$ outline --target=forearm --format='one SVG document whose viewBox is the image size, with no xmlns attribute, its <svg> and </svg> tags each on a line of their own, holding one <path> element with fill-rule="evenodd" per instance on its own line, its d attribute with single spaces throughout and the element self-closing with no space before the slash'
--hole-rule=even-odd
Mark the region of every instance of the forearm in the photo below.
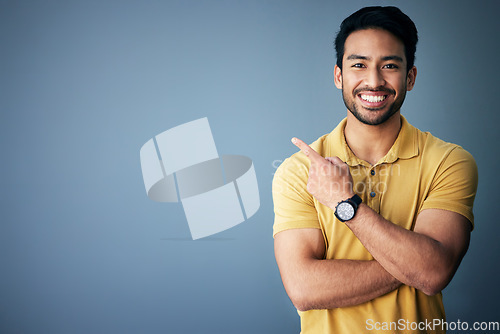
<svg viewBox="0 0 500 334">
<path fill-rule="evenodd" d="M 443 284 L 443 276 L 450 275 L 447 271 L 451 260 L 450 256 L 439 242 L 425 235 L 405 229 L 388 221 L 367 206 L 362 204 L 353 220 L 349 221 L 347 225 L 372 255 L 384 269 L 401 282 L 429 294 L 435 294 L 441 290 L 447 282 Z"/>
<path fill-rule="evenodd" d="M 402 284 L 386 271 L 380 264 L 375 261 L 337 260 L 319 260 L 311 259 L 303 263 L 299 271 L 301 274 L 295 277 L 295 282 L 289 285 L 296 285 L 290 288 L 289 295 L 297 308 L 302 311 L 313 309 L 329 309 L 357 305 L 371 300 L 394 290 Z"/>
</svg>

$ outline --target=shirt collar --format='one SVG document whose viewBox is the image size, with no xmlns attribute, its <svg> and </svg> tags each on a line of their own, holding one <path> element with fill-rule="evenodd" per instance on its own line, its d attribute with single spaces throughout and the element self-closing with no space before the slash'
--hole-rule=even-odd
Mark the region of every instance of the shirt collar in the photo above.
<svg viewBox="0 0 500 334">
<path fill-rule="evenodd" d="M 401 121 L 402 125 L 399 134 L 390 150 L 388 152 L 376 165 L 384 163 L 393 163 L 399 159 L 409 159 L 418 155 L 419 154 L 417 133 L 416 128 L 409 124 L 405 117 L 401 115 Z M 369 163 L 355 156 L 347 144 L 344 132 L 347 121 L 345 117 L 339 124 L 328 136 L 328 156 L 338 156 L 339 158 L 350 166 L 362 165 L 368 167 L 372 167 Z M 334 152 L 335 147 L 340 148 L 338 152 Z"/>
</svg>

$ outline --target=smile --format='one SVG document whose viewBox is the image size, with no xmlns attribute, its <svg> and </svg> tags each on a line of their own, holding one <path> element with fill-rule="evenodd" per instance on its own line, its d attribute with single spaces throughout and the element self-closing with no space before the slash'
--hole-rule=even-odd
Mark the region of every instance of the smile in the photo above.
<svg viewBox="0 0 500 334">
<path fill-rule="evenodd" d="M 361 94 L 360 97 L 362 100 L 373 103 L 380 102 L 384 101 L 387 97 L 387 95 L 380 95 L 378 96 Z"/>
</svg>

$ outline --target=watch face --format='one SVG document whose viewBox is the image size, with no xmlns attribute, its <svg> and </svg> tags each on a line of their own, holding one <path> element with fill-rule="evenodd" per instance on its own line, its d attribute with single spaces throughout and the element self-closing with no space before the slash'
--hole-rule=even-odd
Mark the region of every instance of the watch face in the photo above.
<svg viewBox="0 0 500 334">
<path fill-rule="evenodd" d="M 341 220 L 349 220 L 353 217 L 355 212 L 353 207 L 350 203 L 346 202 L 341 202 L 337 207 L 336 213 Z"/>
</svg>

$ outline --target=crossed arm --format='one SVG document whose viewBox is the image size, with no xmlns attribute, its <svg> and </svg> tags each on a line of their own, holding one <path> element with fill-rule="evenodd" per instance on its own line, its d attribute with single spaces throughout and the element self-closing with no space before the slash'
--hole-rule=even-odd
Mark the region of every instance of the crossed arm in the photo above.
<svg viewBox="0 0 500 334">
<path fill-rule="evenodd" d="M 394 290 L 402 284 L 409 285 L 429 295 L 437 294 L 450 282 L 468 248 L 471 228 L 470 222 L 461 215 L 447 210 L 428 209 L 421 212 L 417 218 L 414 230 L 410 231 L 388 221 L 364 204 L 361 204 L 355 217 L 346 224 L 376 260 L 369 261 L 343 260 L 324 260 L 325 245 L 321 231 L 316 229 L 297 229 L 280 232 L 275 237 L 275 255 L 285 288 L 296 308 L 302 311 L 313 309 L 328 309 L 356 305 L 373 299 Z M 310 173 L 308 191 L 322 203 L 333 209 L 338 201 L 352 196 L 352 189 L 345 189 L 342 193 L 333 194 L 323 190 L 332 188 L 325 186 L 325 182 L 339 182 L 339 180 L 318 180 L 326 175 L 333 175 L 350 179 L 348 166 L 339 160 L 323 158 L 303 142 L 297 139 L 296 144 L 311 159 L 311 170 L 320 169 L 337 168 L 336 173 Z"/>
</svg>

